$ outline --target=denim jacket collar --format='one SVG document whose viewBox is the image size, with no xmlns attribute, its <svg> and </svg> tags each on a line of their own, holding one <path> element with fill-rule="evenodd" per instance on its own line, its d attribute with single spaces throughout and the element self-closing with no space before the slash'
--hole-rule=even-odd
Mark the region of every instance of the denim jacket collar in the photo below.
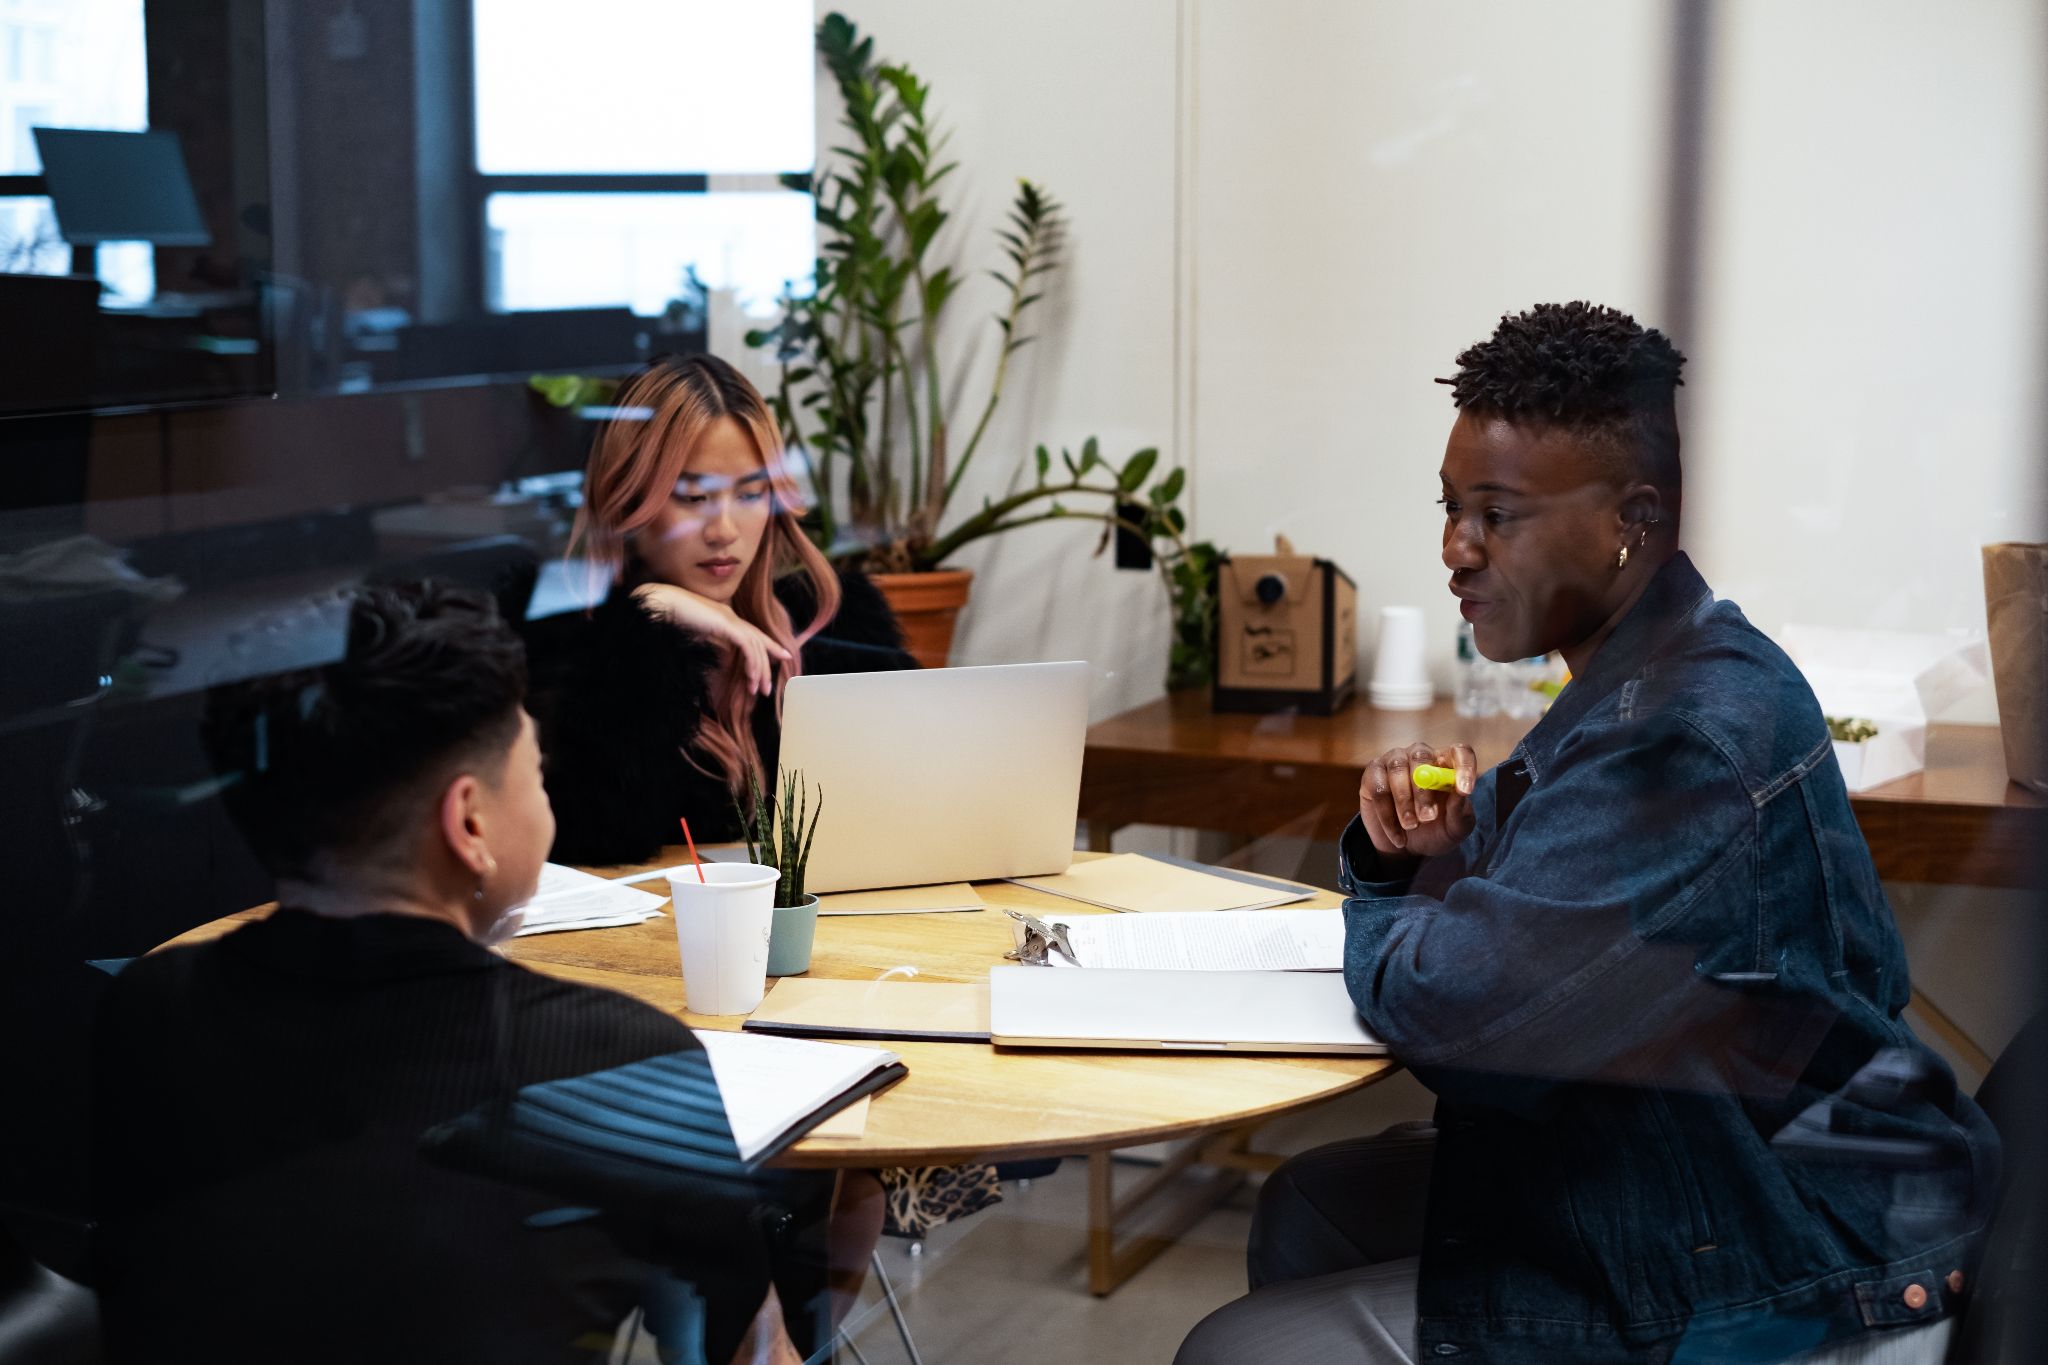
<svg viewBox="0 0 2048 1365">
<path fill-rule="evenodd" d="M 1541 781 L 1563 740 L 1612 692 L 1637 675 L 1674 629 L 1712 601 L 1712 591 L 1682 550 L 1660 567 L 1641 596 L 1598 649 L 1585 672 L 1574 676 L 1538 724 L 1527 734 L 1510 759 L 1522 763 L 1532 781 Z"/>
</svg>

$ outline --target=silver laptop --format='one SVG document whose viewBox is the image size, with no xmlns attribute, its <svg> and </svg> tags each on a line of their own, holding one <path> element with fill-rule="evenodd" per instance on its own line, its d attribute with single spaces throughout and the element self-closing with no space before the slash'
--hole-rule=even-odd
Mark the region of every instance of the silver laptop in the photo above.
<svg viewBox="0 0 2048 1365">
<path fill-rule="evenodd" d="M 1166 971 L 995 965 L 990 972 L 991 1041 L 1005 1046 L 1383 1055 L 1388 1049 L 1363 1026 L 1340 974 L 1250 971 Z"/>
<path fill-rule="evenodd" d="M 790 681 L 784 699 L 780 764 L 823 792 L 824 805 L 807 874 L 807 889 L 817 893 L 1061 873 L 1072 861 L 1087 716 L 1090 666 L 1081 661 L 858 674 L 801 676 Z"/>
</svg>

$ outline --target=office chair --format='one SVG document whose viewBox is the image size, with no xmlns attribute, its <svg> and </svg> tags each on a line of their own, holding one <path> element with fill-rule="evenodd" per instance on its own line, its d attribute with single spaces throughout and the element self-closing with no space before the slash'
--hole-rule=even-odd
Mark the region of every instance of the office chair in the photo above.
<svg viewBox="0 0 2048 1365">
<path fill-rule="evenodd" d="M 101 1359 L 97 1299 L 91 1290 L 52 1272 L 30 1257 L 4 1229 L 0 1229 L 0 1360 L 47 1362 L 51 1365 L 94 1365 Z"/>
<path fill-rule="evenodd" d="M 2039 1359 L 2044 1335 L 2038 1292 L 2044 1273 L 2044 1238 L 2048 1232 L 2048 1072 L 2048 1012 L 2037 1013 L 2006 1046 L 1978 1088 L 1976 1098 L 2000 1135 L 2002 1146 L 2002 1184 L 1987 1243 L 1976 1270 L 1976 1282 L 1946 1357 L 1948 1365 L 1988 1365 L 1995 1361 Z"/>
</svg>

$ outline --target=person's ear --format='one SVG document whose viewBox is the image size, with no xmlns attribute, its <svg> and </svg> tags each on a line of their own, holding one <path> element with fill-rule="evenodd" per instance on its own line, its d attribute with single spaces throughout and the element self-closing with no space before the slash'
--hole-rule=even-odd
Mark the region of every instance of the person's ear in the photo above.
<svg viewBox="0 0 2048 1365">
<path fill-rule="evenodd" d="M 441 835 L 452 855 L 479 879 L 486 877 L 494 864 L 485 842 L 484 816 L 481 808 L 482 784 L 473 774 L 464 773 L 452 780 L 444 791 L 438 807 L 438 824 Z"/>
<path fill-rule="evenodd" d="M 1639 482 L 1624 489 L 1617 511 L 1618 527 L 1626 543 L 1633 544 L 1650 528 L 1666 520 L 1662 494 L 1655 486 Z"/>
</svg>

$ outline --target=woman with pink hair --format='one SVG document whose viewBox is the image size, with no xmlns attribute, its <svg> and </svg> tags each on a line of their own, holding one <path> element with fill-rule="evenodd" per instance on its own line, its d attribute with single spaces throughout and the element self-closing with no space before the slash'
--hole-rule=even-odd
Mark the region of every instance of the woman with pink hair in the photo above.
<svg viewBox="0 0 2048 1365">
<path fill-rule="evenodd" d="M 678 838 L 678 817 L 687 817 L 700 841 L 738 837 L 734 800 L 756 779 L 765 792 L 775 786 L 782 687 L 800 672 L 862 672 L 912 667 L 898 625 L 873 585 L 856 571 L 837 572 L 802 531 L 803 494 L 788 468 L 776 422 L 756 388 L 731 365 L 710 355 L 658 358 L 625 382 L 592 451 L 572 544 L 606 578 L 610 593 L 591 613 L 546 620 L 529 629 L 549 791 L 559 816 L 555 861 L 598 865 L 647 859 Z"/>
<path fill-rule="evenodd" d="M 784 460 L 778 425 L 755 387 L 729 364 L 709 355 L 659 358 L 624 383 L 590 457 L 573 543 L 609 579 L 610 594 L 593 611 L 544 621 L 529 631 L 547 782 L 557 821 L 555 862 L 607 864 L 647 860 L 678 838 L 678 817 L 686 817 L 699 841 L 738 838 L 736 802 L 754 779 L 768 792 L 776 782 L 782 688 L 797 673 L 866 672 L 914 667 L 896 621 L 872 583 L 857 571 L 835 571 L 801 529 L 802 495 Z M 992 1167 L 878 1171 L 873 1178 L 847 1173 L 834 1217 L 835 1264 L 859 1266 L 885 1220 L 890 1231 L 913 1236 L 999 1200 Z"/>
</svg>

